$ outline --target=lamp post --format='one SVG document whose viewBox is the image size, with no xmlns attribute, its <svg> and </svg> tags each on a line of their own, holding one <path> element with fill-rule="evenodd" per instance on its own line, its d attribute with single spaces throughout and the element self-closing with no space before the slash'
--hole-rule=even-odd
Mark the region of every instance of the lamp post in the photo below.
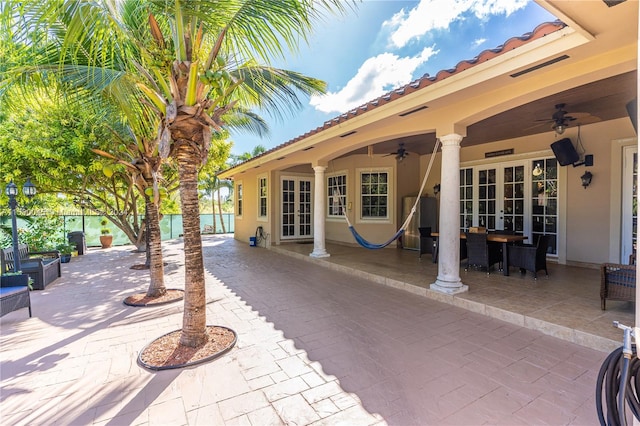
<svg viewBox="0 0 640 426">
<path fill-rule="evenodd" d="M 17 205 L 16 197 L 18 193 L 18 188 L 12 180 L 5 188 L 5 192 L 9 199 L 9 206 L 11 210 L 12 220 L 12 241 L 14 256 L 14 272 L 19 272 L 21 267 L 20 263 L 20 259 L 18 247 L 18 239 L 16 209 Z M 36 187 L 28 178 L 22 189 L 24 195 L 31 199 L 36 193 Z"/>
</svg>

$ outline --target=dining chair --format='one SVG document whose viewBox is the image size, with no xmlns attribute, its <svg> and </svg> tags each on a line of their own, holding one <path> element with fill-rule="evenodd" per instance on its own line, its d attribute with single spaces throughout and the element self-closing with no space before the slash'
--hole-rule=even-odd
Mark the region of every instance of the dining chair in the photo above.
<svg viewBox="0 0 640 426">
<path fill-rule="evenodd" d="M 466 232 L 466 239 L 467 261 L 466 271 L 472 266 L 486 269 L 488 275 L 489 274 L 491 266 L 502 261 L 499 246 L 488 242 L 486 233 L 472 233 Z"/>
<path fill-rule="evenodd" d="M 535 245 L 525 244 L 509 246 L 509 265 L 520 268 L 520 273 L 525 275 L 526 271 L 532 271 L 534 279 L 537 279 L 537 271 L 544 270 L 548 277 L 548 272 L 546 264 L 546 255 L 548 247 L 548 235 L 540 235 Z"/>
</svg>

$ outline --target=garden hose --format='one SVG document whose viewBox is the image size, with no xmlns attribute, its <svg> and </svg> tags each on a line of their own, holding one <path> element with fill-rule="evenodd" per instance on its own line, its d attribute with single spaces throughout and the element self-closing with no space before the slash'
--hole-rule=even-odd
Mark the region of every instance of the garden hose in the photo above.
<svg viewBox="0 0 640 426">
<path fill-rule="evenodd" d="M 636 346 L 632 345 L 630 354 L 625 354 L 622 346 L 610 353 L 603 363 L 597 376 L 596 403 L 598 416 L 601 426 L 618 426 L 626 425 L 626 404 L 636 418 L 640 421 L 640 403 L 637 392 L 640 388 L 640 360 L 637 356 Z"/>
</svg>

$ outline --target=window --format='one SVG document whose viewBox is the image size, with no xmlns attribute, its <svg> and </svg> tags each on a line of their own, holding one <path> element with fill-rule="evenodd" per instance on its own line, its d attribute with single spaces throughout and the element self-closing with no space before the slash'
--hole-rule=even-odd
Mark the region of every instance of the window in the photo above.
<svg viewBox="0 0 640 426">
<path fill-rule="evenodd" d="M 328 200 L 327 204 L 328 208 L 328 217 L 342 217 L 344 214 L 344 210 L 346 207 L 346 198 L 347 200 L 346 191 L 346 174 L 339 174 L 341 175 L 329 176 L 327 182 L 327 192 Z"/>
<path fill-rule="evenodd" d="M 472 226 L 473 216 L 473 168 L 460 169 L 460 228 L 462 232 L 467 231 L 470 226 Z"/>
<path fill-rule="evenodd" d="M 363 219 L 387 219 L 390 217 L 389 204 L 389 173 L 385 171 L 374 171 L 370 172 L 360 172 L 361 187 L 360 202 L 360 217 Z"/>
<path fill-rule="evenodd" d="M 546 253 L 557 255 L 557 235 L 558 231 L 557 227 L 558 217 L 558 178 L 557 174 L 558 170 L 557 161 L 555 158 L 533 160 L 531 164 L 532 170 L 532 187 L 531 191 L 532 219 L 532 243 L 536 243 L 540 235 L 548 235 L 549 239 L 549 246 Z"/>
<path fill-rule="evenodd" d="M 267 177 L 260 177 L 258 180 L 258 218 L 267 218 Z"/>
<path fill-rule="evenodd" d="M 243 186 L 242 182 L 238 182 L 236 187 L 237 201 L 237 209 L 236 213 L 238 217 L 242 217 L 243 211 Z"/>
<path fill-rule="evenodd" d="M 486 228 L 489 230 L 496 230 L 496 216 L 497 188 L 496 171 L 495 167 L 490 169 L 482 169 L 478 171 L 478 226 Z"/>
</svg>

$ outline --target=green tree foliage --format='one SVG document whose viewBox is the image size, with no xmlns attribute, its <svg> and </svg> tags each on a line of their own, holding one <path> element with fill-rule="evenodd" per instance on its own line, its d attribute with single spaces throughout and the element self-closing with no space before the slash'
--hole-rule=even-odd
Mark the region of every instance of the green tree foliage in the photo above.
<svg viewBox="0 0 640 426">
<path fill-rule="evenodd" d="M 344 9 L 343 0 L 285 0 L 269 1 L 145 0 L 113 2 L 79 2 L 75 0 L 51 0 L 34 6 L 32 15 L 48 21 L 53 32 L 64 26 L 68 30 L 62 43 L 59 64 L 64 70 L 68 59 L 77 59 L 77 65 L 100 66 L 102 72 L 84 72 L 84 79 L 117 89 L 112 96 L 120 96 L 123 108 L 133 93 L 144 92 L 144 104 L 150 107 L 158 123 L 157 131 L 158 151 L 162 158 L 170 158 L 177 163 L 180 183 L 179 187 L 183 216 L 185 255 L 185 305 L 180 345 L 199 347 L 206 339 L 206 306 L 197 185 L 199 164 L 206 162 L 214 134 L 230 126 L 260 133 L 266 130 L 263 122 L 248 110 L 257 107 L 276 116 L 297 110 L 302 105 L 298 96 L 322 93 L 326 86 L 323 82 L 296 72 L 268 66 L 273 57 L 284 57 L 285 51 L 295 49 L 327 11 Z M 115 65 L 106 72 L 104 57 L 114 60 Z M 21 36 L 38 33 L 27 25 Z M 81 50 L 88 53 L 81 63 L 76 53 Z M 23 2 L 9 1 L 12 7 L 23 7 Z M 9 78 L 22 79 L 24 74 L 15 73 Z M 127 61 L 127 66 L 116 66 L 118 61 Z"/>
<path fill-rule="evenodd" d="M 24 182 L 29 176 L 37 187 L 38 194 L 30 204 L 32 214 L 54 214 L 52 205 L 44 205 L 39 201 L 50 194 L 49 200 L 55 200 L 58 193 L 87 198 L 89 210 L 106 216 L 136 244 L 140 234 L 140 220 L 141 196 L 132 190 L 129 176 L 124 168 L 96 155 L 91 149 L 121 145 L 123 141 L 107 123 L 119 123 L 117 117 L 107 121 L 93 111 L 60 99 L 56 101 L 47 97 L 45 93 L 34 93 L 32 97 L 22 97 L 23 109 L 10 109 L 0 119 L 0 174 L 6 183 L 13 180 L 17 183 Z M 6 96 L 19 96 L 19 92 L 12 92 Z"/>
</svg>

